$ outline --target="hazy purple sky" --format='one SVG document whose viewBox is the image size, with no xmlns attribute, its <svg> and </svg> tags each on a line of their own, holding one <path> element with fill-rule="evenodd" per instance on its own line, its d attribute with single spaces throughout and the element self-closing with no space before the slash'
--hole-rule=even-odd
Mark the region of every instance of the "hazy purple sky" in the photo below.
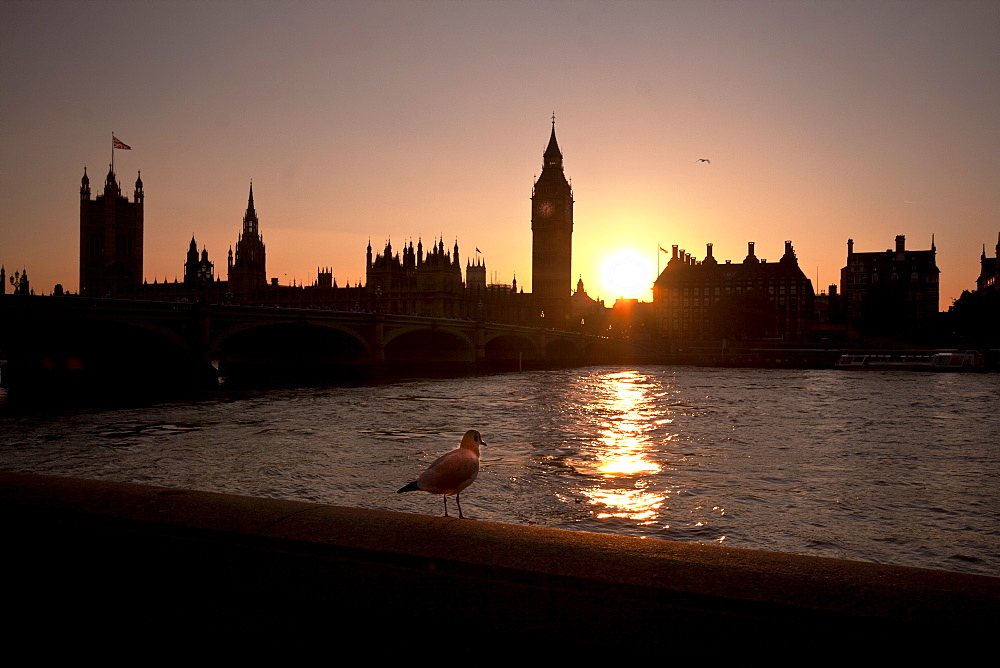
<svg viewBox="0 0 1000 668">
<path fill-rule="evenodd" d="M 363 278 L 365 247 L 442 236 L 449 249 L 457 237 L 465 258 L 481 248 L 491 278 L 530 287 L 530 192 L 548 137 L 552 112 L 576 197 L 573 274 L 582 274 L 591 295 L 611 301 L 623 290 L 604 280 L 605 263 L 631 250 L 644 289 L 655 279 L 658 246 L 677 244 L 701 259 L 710 241 L 719 260 L 742 261 L 751 240 L 759 257 L 777 261 L 786 239 L 793 241 L 803 271 L 822 289 L 839 278 L 849 236 L 859 251 L 885 250 L 903 233 L 910 248 L 927 249 L 935 233 L 942 279 L 941 308 L 974 284 L 983 243 L 992 255 L 1000 223 L 1000 1 L 870 2 L 58 2 L 6 0 L 0 6 L 0 261 L 9 272 L 26 267 L 36 292 L 78 288 L 79 183 L 85 166 L 98 187 L 107 173 L 112 130 L 135 150 L 115 152 L 116 171 L 129 196 L 139 169 L 145 185 L 145 275 L 149 281 L 179 278 L 192 233 L 225 279 L 226 253 L 238 236 L 252 178 L 270 277 L 312 283 L 318 266 L 331 266 L 340 285 Z"/>
</svg>

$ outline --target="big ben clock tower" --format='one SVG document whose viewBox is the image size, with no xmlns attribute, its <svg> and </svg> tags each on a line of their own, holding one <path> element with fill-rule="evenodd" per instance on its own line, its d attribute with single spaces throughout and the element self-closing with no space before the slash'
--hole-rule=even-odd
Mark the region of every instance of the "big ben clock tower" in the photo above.
<svg viewBox="0 0 1000 668">
<path fill-rule="evenodd" d="M 532 196 L 532 292 L 538 317 L 544 316 L 543 327 L 568 328 L 570 311 L 573 214 L 573 192 L 563 172 L 563 158 L 556 139 L 553 115 L 551 136 L 543 157 L 543 170 L 534 185 Z"/>
</svg>

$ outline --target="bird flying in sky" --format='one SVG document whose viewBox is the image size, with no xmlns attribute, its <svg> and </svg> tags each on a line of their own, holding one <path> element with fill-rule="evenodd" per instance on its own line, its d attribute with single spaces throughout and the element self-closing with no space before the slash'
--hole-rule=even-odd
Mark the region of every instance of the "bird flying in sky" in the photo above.
<svg viewBox="0 0 1000 668">
<path fill-rule="evenodd" d="M 696 161 L 700 162 L 704 162 L 710 164 L 711 164 L 711 161 L 709 159 L 701 158 Z"/>
</svg>

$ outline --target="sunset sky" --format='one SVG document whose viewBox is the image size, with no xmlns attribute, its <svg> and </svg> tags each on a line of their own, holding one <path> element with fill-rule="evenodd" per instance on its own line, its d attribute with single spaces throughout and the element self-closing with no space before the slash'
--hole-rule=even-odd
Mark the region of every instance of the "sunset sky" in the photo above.
<svg viewBox="0 0 1000 668">
<path fill-rule="evenodd" d="M 572 282 L 582 273 L 589 295 L 611 302 L 621 294 L 650 300 L 660 247 L 680 246 L 701 260 L 710 241 L 717 259 L 741 262 L 752 240 L 758 257 L 778 261 L 786 239 L 793 242 L 801 267 L 819 291 L 838 281 L 850 236 L 859 252 L 886 250 L 903 233 L 910 249 L 928 249 L 935 234 L 943 310 L 976 280 L 983 244 L 992 257 L 1000 223 L 1000 1 L 950 1 L 532 2 L 503 1 L 239 2 L 60 2 L 5 0 L 0 6 L 0 258 L 8 273 L 26 268 L 36 293 L 78 289 L 80 179 L 86 166 L 96 192 L 107 174 L 112 132 L 134 149 L 114 154 L 118 178 L 129 197 L 140 169 L 145 189 L 145 275 L 148 281 L 180 278 L 192 234 L 225 280 L 226 254 L 240 231 L 251 178 L 267 254 L 267 274 L 285 282 L 313 283 L 318 267 L 331 267 L 339 285 L 364 279 L 366 245 L 458 239 L 464 260 L 480 249 L 491 280 L 531 288 L 530 194 L 555 113 L 557 135 L 576 195 Z M 630 290 L 608 282 L 617 262 L 619 274 L 638 268 L 638 288 Z"/>
</svg>

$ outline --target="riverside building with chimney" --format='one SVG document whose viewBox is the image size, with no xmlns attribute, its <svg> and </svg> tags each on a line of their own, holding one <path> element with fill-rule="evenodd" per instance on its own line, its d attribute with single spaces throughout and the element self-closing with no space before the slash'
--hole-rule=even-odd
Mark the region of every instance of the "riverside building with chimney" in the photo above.
<svg viewBox="0 0 1000 668">
<path fill-rule="evenodd" d="M 896 335 L 904 334 L 937 315 L 939 310 L 939 270 L 936 264 L 936 249 L 933 239 L 929 250 L 907 250 L 905 235 L 895 237 L 895 247 L 876 252 L 855 252 L 853 239 L 848 239 L 846 264 L 841 271 L 841 293 L 845 319 L 848 326 L 875 334 Z"/>
<path fill-rule="evenodd" d="M 748 242 L 748 254 L 740 264 L 727 260 L 721 264 L 713 255 L 713 244 L 707 244 L 705 258 L 700 261 L 674 244 L 671 258 L 655 282 L 653 290 L 654 307 L 661 336 L 673 341 L 756 340 L 770 338 L 792 341 L 805 340 L 808 335 L 812 318 L 814 293 L 812 284 L 800 269 L 791 241 L 786 241 L 781 259 L 777 263 L 757 258 L 754 242 Z"/>
</svg>

